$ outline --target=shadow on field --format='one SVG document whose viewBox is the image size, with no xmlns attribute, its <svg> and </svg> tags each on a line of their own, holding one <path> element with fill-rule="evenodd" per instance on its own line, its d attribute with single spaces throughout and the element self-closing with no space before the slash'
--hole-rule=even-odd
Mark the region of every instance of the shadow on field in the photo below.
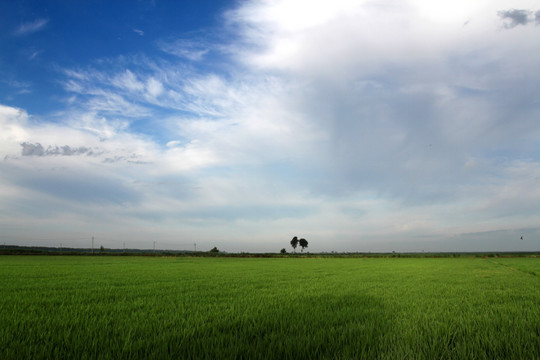
<svg viewBox="0 0 540 360">
<path fill-rule="evenodd" d="M 376 357 L 384 351 L 385 335 L 390 327 L 390 321 L 380 299 L 362 295 L 340 295 L 326 294 L 322 295 L 301 295 L 292 303 L 282 303 L 274 301 L 271 306 L 249 306 L 240 314 L 224 314 L 223 319 L 212 319 L 189 337 L 182 339 L 179 355 L 195 358 L 284 358 L 288 359 L 309 358 L 343 358 Z"/>
</svg>

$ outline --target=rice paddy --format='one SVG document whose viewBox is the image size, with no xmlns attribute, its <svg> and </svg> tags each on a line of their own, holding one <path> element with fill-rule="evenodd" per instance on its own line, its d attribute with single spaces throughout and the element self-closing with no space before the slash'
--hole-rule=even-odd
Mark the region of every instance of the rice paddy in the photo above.
<svg viewBox="0 0 540 360">
<path fill-rule="evenodd" d="M 0 256 L 0 359 L 74 358 L 81 359 L 195 358 L 264 359 L 336 358 L 495 359 L 540 359 L 540 258 L 223 258 L 72 256 Z"/>
</svg>

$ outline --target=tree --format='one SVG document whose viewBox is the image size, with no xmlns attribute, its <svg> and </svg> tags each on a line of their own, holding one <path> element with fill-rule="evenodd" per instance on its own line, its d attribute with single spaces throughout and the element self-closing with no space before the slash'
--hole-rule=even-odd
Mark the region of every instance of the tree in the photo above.
<svg viewBox="0 0 540 360">
<path fill-rule="evenodd" d="M 217 247 L 212 248 L 209 252 L 212 253 L 219 253 L 219 249 L 218 251 Z"/>
<path fill-rule="evenodd" d="M 294 236 L 292 240 L 291 239 L 290 243 L 293 248 L 293 249 L 295 253 L 295 250 L 298 245 L 299 241 L 297 237 L 298 236 Z"/>
<path fill-rule="evenodd" d="M 282 248 L 280 252 L 282 254 L 286 254 L 287 252 L 285 248 Z"/>
<path fill-rule="evenodd" d="M 302 248 L 301 252 L 302 251 L 303 253 L 304 248 L 308 247 L 308 241 L 306 239 L 302 238 L 299 240 L 299 244 Z"/>
</svg>

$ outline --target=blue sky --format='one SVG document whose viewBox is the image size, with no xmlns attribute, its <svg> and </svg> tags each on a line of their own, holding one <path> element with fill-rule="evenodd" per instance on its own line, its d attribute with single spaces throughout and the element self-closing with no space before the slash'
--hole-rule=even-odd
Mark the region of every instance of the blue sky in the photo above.
<svg viewBox="0 0 540 360">
<path fill-rule="evenodd" d="M 540 40 L 540 8 L 536 1 L 429 1 L 425 0 L 333 1 L 208 1 L 182 2 L 157 0 L 130 2 L 78 1 L 17 1 L 0 3 L 0 240 L 9 244 L 88 247 L 92 236 L 102 246 L 149 248 L 176 249 L 210 249 L 214 246 L 226 251 L 280 251 L 294 235 L 308 239 L 310 251 L 536 251 L 540 245 Z"/>
</svg>

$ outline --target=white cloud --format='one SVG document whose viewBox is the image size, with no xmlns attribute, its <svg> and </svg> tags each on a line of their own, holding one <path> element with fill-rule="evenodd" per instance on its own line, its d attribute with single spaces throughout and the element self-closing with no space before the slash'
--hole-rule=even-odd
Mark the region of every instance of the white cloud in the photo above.
<svg viewBox="0 0 540 360">
<path fill-rule="evenodd" d="M 0 104 L 0 158 L 14 153 L 17 149 L 18 143 L 23 142 L 26 138 L 28 134 L 26 128 L 28 121 L 28 115 L 24 110 L 6 106 Z"/>
</svg>

